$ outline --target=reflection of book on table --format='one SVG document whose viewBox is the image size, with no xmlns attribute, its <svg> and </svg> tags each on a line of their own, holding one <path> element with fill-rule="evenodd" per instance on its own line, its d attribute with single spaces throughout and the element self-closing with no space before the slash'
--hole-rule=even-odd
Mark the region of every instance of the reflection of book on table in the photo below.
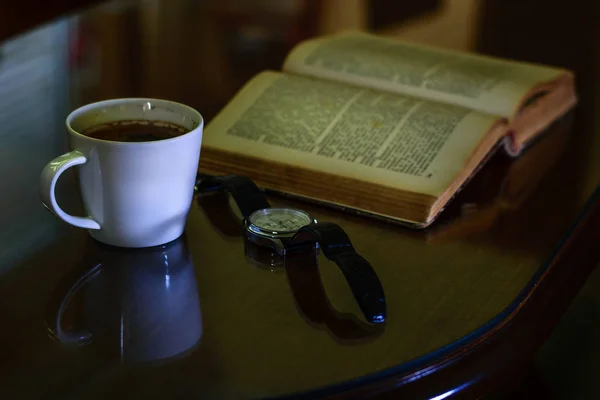
<svg viewBox="0 0 600 400">
<path fill-rule="evenodd" d="M 531 195 L 550 169 L 559 161 L 568 141 L 572 119 L 568 118 L 550 128 L 545 135 L 519 158 L 500 166 L 504 176 L 498 178 L 494 197 L 483 200 L 459 204 L 462 212 L 444 223 L 440 223 L 426 232 L 426 238 L 428 242 L 436 242 L 448 239 L 462 238 L 483 233 L 491 229 L 497 219 L 518 209 Z M 476 179 L 489 177 L 485 173 L 499 171 L 490 171 L 486 169 Z"/>
<path fill-rule="evenodd" d="M 200 167 L 205 172 L 244 174 L 265 188 L 394 219 L 419 226 L 428 226 L 457 191 L 499 145 L 514 157 L 541 131 L 576 103 L 572 73 L 564 70 L 425 47 L 363 33 L 348 33 L 301 43 L 288 56 L 281 73 L 266 71 L 254 77 L 205 129 Z"/>
</svg>

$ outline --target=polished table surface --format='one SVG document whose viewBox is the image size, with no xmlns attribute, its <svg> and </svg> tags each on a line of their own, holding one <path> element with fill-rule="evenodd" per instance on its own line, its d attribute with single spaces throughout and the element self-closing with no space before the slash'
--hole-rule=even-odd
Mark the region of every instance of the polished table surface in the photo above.
<svg viewBox="0 0 600 400">
<path fill-rule="evenodd" d="M 343 225 L 357 250 L 372 263 L 385 289 L 388 315 L 384 326 L 367 325 L 340 271 L 321 256 L 316 263 L 309 253 L 284 261 L 243 241 L 239 216 L 223 195 L 195 198 L 183 238 L 163 247 L 136 251 L 112 248 L 93 241 L 84 231 L 62 225 L 39 204 L 36 191 L 39 172 L 47 161 L 66 150 L 62 121 L 68 110 L 95 99 L 139 95 L 170 98 L 193 105 L 209 119 L 255 69 L 281 59 L 285 42 L 266 55 L 215 28 L 185 16 L 202 10 L 193 2 L 170 2 L 148 2 L 143 11 L 129 3 L 91 10 L 12 39 L 3 46 L 3 65 L 16 68 L 0 71 L 3 94 L 4 157 L 1 166 L 6 181 L 2 200 L 2 253 L 0 271 L 0 393 L 3 398 L 106 398 L 110 396 L 161 396 L 169 398 L 257 398 L 384 395 L 391 391 L 417 398 L 480 395 L 518 370 L 543 342 L 600 256 L 593 244 L 599 234 L 600 134 L 589 111 L 595 97 L 583 88 L 582 106 L 553 125 L 538 143 L 517 160 L 498 153 L 462 191 L 432 228 L 420 231 L 274 196 L 272 203 L 293 205 L 313 213 L 318 219 Z M 81 213 L 75 181 L 65 178 L 59 188 L 66 208 Z M 210 65 L 181 37 L 206 34 L 196 45 L 212 56 Z"/>
</svg>

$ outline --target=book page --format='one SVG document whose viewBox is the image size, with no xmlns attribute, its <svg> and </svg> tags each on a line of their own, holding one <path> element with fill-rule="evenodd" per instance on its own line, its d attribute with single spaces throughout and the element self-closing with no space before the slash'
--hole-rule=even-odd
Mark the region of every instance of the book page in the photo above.
<svg viewBox="0 0 600 400">
<path fill-rule="evenodd" d="M 313 170 L 331 172 L 343 177 L 354 178 L 385 186 L 436 196 L 442 193 L 455 178 L 497 118 L 460 107 L 417 99 L 319 79 L 273 72 L 263 72 L 251 80 L 212 122 L 207 125 L 202 146 L 210 147 Z"/>
<path fill-rule="evenodd" d="M 508 118 L 512 116 L 528 91 L 541 82 L 547 82 L 560 76 L 564 70 L 441 49 L 408 43 L 395 39 L 363 33 L 346 33 L 327 38 L 321 38 L 302 43 L 289 54 L 283 67 L 284 71 L 351 83 L 357 85 L 440 101 Z"/>
</svg>

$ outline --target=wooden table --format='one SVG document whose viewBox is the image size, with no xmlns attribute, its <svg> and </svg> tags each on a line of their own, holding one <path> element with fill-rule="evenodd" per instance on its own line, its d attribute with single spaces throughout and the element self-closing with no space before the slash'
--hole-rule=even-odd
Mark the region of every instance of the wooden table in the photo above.
<svg viewBox="0 0 600 400">
<path fill-rule="evenodd" d="M 3 250 L 0 269 L 0 393 L 3 398 L 94 398 L 159 396 L 170 398 L 271 398 L 364 397 L 421 398 L 477 397 L 515 378 L 547 337 L 600 258 L 599 146 L 600 134 L 587 113 L 594 96 L 583 90 L 584 105 L 555 124 L 538 144 L 516 161 L 497 154 L 455 200 L 432 229 L 416 231 L 312 205 L 272 197 L 274 204 L 291 204 L 308 210 L 320 220 L 342 224 L 360 253 L 372 262 L 386 291 L 389 321 L 379 329 L 366 324 L 338 268 L 322 258 L 308 269 L 305 260 L 293 260 L 283 269 L 280 260 L 245 243 L 226 203 L 216 198 L 194 201 L 184 237 L 164 249 L 134 252 L 109 249 L 92 241 L 84 231 L 65 227 L 43 209 L 36 196 L 37 178 L 43 164 L 66 148 L 61 117 L 46 125 L 47 131 L 23 143 L 6 142 L 17 149 L 37 150 L 35 160 L 26 165 L 11 157 L 0 165 L 10 184 L 1 202 Z M 179 7 L 141 11 L 125 7 L 88 13 L 48 31 L 64 44 L 77 37 L 70 58 L 56 58 L 52 75 L 14 75 L 13 83 L 26 83 L 37 76 L 47 89 L 19 97 L 9 93 L 5 114 L 0 114 L 3 126 L 17 118 L 24 123 L 13 125 L 15 138 L 30 131 L 40 107 L 25 107 L 45 94 L 53 117 L 80 104 L 101 98 L 136 95 L 167 97 L 191 104 L 210 118 L 257 65 L 239 68 L 245 54 L 216 33 L 197 45 L 214 56 L 211 65 L 177 41 L 181 33 L 210 28 L 186 18 L 182 1 Z M 72 283 L 85 273 L 101 271 L 69 300 L 60 324 L 66 332 L 91 332 L 91 342 L 85 345 L 67 345 L 48 334 L 55 331 L 57 309 Z M 72 179 L 62 182 L 63 204 L 76 212 L 80 206 Z M 141 57 L 139 62 L 125 57 L 124 48 Z M 148 36 L 131 33 L 148 23 Z M 60 80 L 54 72 L 67 70 L 70 79 Z M 203 75 L 192 81 L 196 66 L 202 66 Z M 48 46 L 48 54 L 59 54 L 55 43 Z M 62 88 L 72 96 L 58 96 Z M 147 50 L 150 42 L 159 50 Z"/>
</svg>

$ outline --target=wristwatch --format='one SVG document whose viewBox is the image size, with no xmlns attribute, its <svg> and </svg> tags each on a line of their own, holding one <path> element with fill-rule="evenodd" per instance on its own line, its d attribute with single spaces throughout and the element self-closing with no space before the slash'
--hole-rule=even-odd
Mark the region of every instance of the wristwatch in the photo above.
<svg viewBox="0 0 600 400">
<path fill-rule="evenodd" d="M 244 218 L 243 224 L 246 238 L 257 245 L 269 247 L 281 255 L 285 255 L 290 243 L 294 236 L 302 227 L 317 224 L 317 220 L 303 210 L 291 208 L 272 208 L 263 193 L 252 180 L 244 176 L 235 175 L 219 176 L 200 175 L 195 190 L 200 193 L 219 191 L 226 191 L 232 196 Z"/>
<path fill-rule="evenodd" d="M 336 263 L 344 275 L 366 319 L 372 323 L 384 323 L 386 316 L 386 306 L 383 288 L 375 272 L 367 260 L 357 253 L 347 235 L 339 225 L 328 222 L 319 222 L 307 212 L 295 208 L 271 207 L 262 190 L 248 177 L 237 175 L 216 176 L 199 174 L 195 189 L 198 194 L 220 191 L 228 192 L 234 200 L 243 217 L 244 234 L 247 240 L 257 245 L 271 248 L 284 258 L 289 252 L 311 246 L 317 247 L 328 259 Z"/>
<path fill-rule="evenodd" d="M 304 227 L 318 223 L 317 220 L 307 213 L 301 210 L 292 208 L 261 208 L 251 213 L 244 221 L 244 225 L 246 236 L 248 240 L 255 243 L 260 246 L 272 247 L 278 254 L 283 255 L 290 249 L 290 245 L 293 241 L 295 235 Z"/>
</svg>

